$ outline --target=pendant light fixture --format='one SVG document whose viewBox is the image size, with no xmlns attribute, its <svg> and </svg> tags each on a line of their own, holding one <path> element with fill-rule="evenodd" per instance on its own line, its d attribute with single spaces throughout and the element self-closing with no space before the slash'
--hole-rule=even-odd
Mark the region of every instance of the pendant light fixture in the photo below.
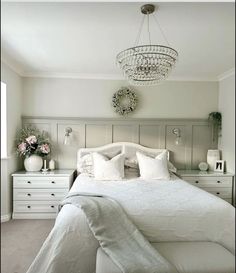
<svg viewBox="0 0 236 273">
<path fill-rule="evenodd" d="M 122 69 L 125 76 L 131 85 L 154 85 L 167 78 L 172 69 L 176 62 L 178 57 L 178 52 L 174 49 L 170 47 L 168 42 L 154 14 L 155 6 L 151 4 L 146 4 L 141 7 L 141 13 L 144 14 L 138 34 L 135 42 L 135 46 L 127 49 L 121 52 L 117 56 L 117 62 L 118 66 Z M 151 39 L 150 28 L 149 23 L 150 15 L 151 13 L 154 20 L 159 28 L 161 33 L 167 44 L 167 45 L 152 44 Z M 147 21 L 147 28 L 149 41 L 149 45 L 138 45 L 145 20 Z"/>
</svg>

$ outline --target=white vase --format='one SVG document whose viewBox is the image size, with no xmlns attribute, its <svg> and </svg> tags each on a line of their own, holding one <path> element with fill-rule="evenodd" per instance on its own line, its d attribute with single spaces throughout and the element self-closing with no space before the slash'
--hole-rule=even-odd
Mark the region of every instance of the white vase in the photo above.
<svg viewBox="0 0 236 273">
<path fill-rule="evenodd" d="M 41 157 L 37 155 L 32 155 L 30 156 L 25 158 L 24 162 L 24 166 L 26 170 L 26 171 L 33 172 L 39 171 L 41 170 L 43 165 L 43 161 Z"/>
<path fill-rule="evenodd" d="M 214 171 L 215 164 L 216 160 L 220 160 L 220 151 L 218 150 L 208 150 L 207 155 L 207 161 L 209 168 L 210 171 Z"/>
</svg>

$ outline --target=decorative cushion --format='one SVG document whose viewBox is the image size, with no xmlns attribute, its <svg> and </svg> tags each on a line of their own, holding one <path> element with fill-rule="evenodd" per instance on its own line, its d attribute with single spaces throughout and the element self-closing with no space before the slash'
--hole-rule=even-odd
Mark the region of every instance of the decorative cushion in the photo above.
<svg viewBox="0 0 236 273">
<path fill-rule="evenodd" d="M 77 166 L 77 170 L 79 173 L 83 173 L 87 174 L 91 176 L 93 176 L 93 162 L 91 153 L 89 153 L 85 155 L 78 159 Z"/>
<path fill-rule="evenodd" d="M 125 160 L 125 167 L 135 169 L 139 169 L 137 157 L 135 156 L 133 156 L 129 158 L 126 157 Z M 177 169 L 168 159 L 167 162 L 168 170 L 173 173 L 177 173 Z M 154 158 L 156 155 L 155 156 L 144 153 L 146 155 Z"/>
<path fill-rule="evenodd" d="M 179 273 L 235 273 L 235 256 L 230 252 L 219 244 L 211 242 L 166 242 L 162 243 L 153 243 L 152 246 L 164 257 L 173 265 L 174 265 Z M 97 252 L 96 267 L 96 273 L 122 273 L 120 269 L 115 264 L 100 247 Z"/>
<path fill-rule="evenodd" d="M 78 173 L 84 173 L 89 175 L 90 176 L 94 176 L 93 163 L 92 152 L 88 152 L 88 153 L 81 155 L 82 156 L 78 158 L 77 165 L 77 169 Z M 102 154 L 110 159 L 117 155 L 121 153 L 122 150 L 120 146 L 118 147 L 116 147 L 112 148 L 112 147 Z"/>
<path fill-rule="evenodd" d="M 151 157 L 146 155 L 139 152 L 136 153 L 138 161 L 140 173 L 140 177 L 144 179 L 164 179 L 168 180 L 170 179 L 170 175 L 168 170 L 167 161 L 167 151 L 163 151 L 162 153 L 158 155 L 154 158 Z"/>
<path fill-rule="evenodd" d="M 125 177 L 124 176 L 124 154 L 121 154 L 117 155 L 111 159 L 101 154 L 95 152 L 91 155 L 93 155 L 94 178 L 97 180 L 120 180 Z"/>
</svg>

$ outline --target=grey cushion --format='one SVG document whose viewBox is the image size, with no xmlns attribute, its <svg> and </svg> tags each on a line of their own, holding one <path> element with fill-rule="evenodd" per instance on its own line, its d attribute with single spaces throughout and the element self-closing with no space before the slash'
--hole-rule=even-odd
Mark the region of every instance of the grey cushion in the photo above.
<svg viewBox="0 0 236 273">
<path fill-rule="evenodd" d="M 235 258 L 233 254 L 219 244 L 210 242 L 167 242 L 165 243 L 152 243 L 153 247 L 171 263 L 175 266 L 179 273 L 235 273 Z M 97 252 L 96 273 L 123 273 L 104 252 L 100 247 Z"/>
</svg>

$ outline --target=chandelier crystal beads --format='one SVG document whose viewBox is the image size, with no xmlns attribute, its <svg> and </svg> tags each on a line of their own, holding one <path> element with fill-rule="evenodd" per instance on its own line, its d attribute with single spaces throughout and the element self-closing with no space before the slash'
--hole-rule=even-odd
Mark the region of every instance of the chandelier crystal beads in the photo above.
<svg viewBox="0 0 236 273">
<path fill-rule="evenodd" d="M 149 29 L 149 14 L 153 13 L 155 8 L 153 5 L 148 4 L 141 7 L 141 12 L 148 16 L 148 25 L 149 39 L 150 45 L 142 45 L 129 48 L 121 52 L 117 56 L 117 62 L 118 66 L 122 69 L 125 76 L 132 85 L 154 85 L 168 77 L 168 76 L 176 62 L 178 57 L 178 52 L 172 48 L 168 46 L 159 45 L 155 45 L 151 44 L 151 41 Z M 136 40 L 138 43 L 141 31 L 144 21 L 143 19 L 141 26 L 138 36 Z M 160 29 L 165 39 L 166 39 L 164 35 L 160 27 Z M 168 41 L 166 40 L 168 45 L 169 45 Z"/>
</svg>

